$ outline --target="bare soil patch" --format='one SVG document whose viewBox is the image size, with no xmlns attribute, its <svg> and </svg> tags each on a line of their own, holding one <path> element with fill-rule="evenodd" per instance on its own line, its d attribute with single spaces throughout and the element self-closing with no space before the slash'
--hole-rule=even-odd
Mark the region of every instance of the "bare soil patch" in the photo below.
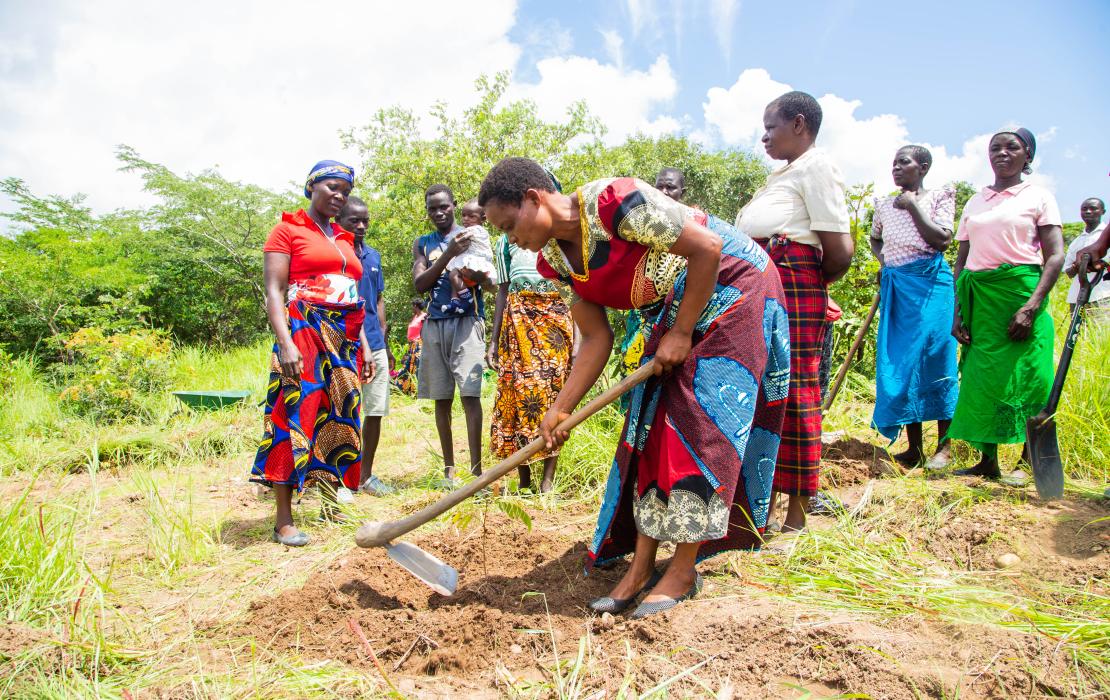
<svg viewBox="0 0 1110 700">
<path fill-rule="evenodd" d="M 856 438 L 843 437 L 822 445 L 822 457 L 821 472 L 822 486 L 832 489 L 844 488 L 864 483 L 870 479 L 877 478 L 890 474 L 894 468 L 887 459 L 885 450 L 872 444 Z"/>
<path fill-rule="evenodd" d="M 619 615 L 610 629 L 588 610 L 586 602 L 607 592 L 623 571 L 624 564 L 583 577 L 585 547 L 580 534 L 557 529 L 528 532 L 516 524 L 492 515 L 487 524 L 490 536 L 442 534 L 413 540 L 460 570 L 460 590 L 450 598 L 439 597 L 391 562 L 382 550 L 351 549 L 301 588 L 253 601 L 245 617 L 210 634 L 253 639 L 274 652 L 341 661 L 365 669 L 373 666 L 350 630 L 348 620 L 357 620 L 389 676 L 411 695 L 432 697 L 439 693 L 495 694 L 509 681 L 549 679 L 556 647 L 561 659 L 574 658 L 582 638 L 588 639 L 588 661 L 598 690 L 612 695 L 630 675 L 641 692 L 703 661 L 697 677 L 732 689 L 736 698 L 795 697 L 807 691 L 819 696 L 850 692 L 885 698 L 944 697 L 982 698 L 1068 692 L 1068 656 L 1050 640 L 997 629 L 842 616 L 826 611 L 809 611 L 773 600 L 737 581 L 728 570 L 728 557 L 717 558 L 701 568 L 712 576 L 702 598 L 649 621 L 631 622 Z"/>
</svg>

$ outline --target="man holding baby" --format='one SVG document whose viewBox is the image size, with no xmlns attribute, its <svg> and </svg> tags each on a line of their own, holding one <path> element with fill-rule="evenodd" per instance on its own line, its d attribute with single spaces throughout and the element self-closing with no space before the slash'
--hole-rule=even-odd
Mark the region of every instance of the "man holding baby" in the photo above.
<svg viewBox="0 0 1110 700">
<path fill-rule="evenodd" d="M 418 398 L 434 400 L 436 425 L 443 456 L 444 475 L 439 487 L 446 489 L 456 488 L 451 412 L 456 385 L 461 399 L 467 432 L 472 474 L 481 474 L 482 424 L 483 418 L 480 398 L 486 348 L 482 287 L 491 287 L 492 258 L 488 235 L 480 225 L 464 228 L 455 221 L 456 202 L 451 189 L 444 184 L 434 184 L 425 191 L 426 212 L 436 230 L 416 239 L 413 248 L 413 273 L 415 290 L 421 294 L 430 293 L 428 315 L 421 332 L 423 346 L 418 381 Z M 477 284 L 471 288 L 465 281 Z"/>
</svg>

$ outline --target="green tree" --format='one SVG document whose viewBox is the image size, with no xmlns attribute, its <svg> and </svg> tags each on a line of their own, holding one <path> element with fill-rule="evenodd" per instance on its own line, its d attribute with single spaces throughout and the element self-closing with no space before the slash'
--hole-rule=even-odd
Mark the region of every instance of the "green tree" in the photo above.
<svg viewBox="0 0 1110 700">
<path fill-rule="evenodd" d="M 0 188 L 16 203 L 16 210 L 3 216 L 23 226 L 0 240 L 0 344 L 15 354 L 47 350 L 45 357 L 61 357 L 66 336 L 81 328 L 95 325 L 116 333 L 147 325 L 145 298 L 148 279 L 136 269 L 130 256 L 139 229 L 135 216 L 127 211 L 95 218 L 79 196 L 68 199 L 36 196 L 18 179 L 10 178 L 0 182 Z"/>
<path fill-rule="evenodd" d="M 565 121 L 556 123 L 541 120 L 534 103 L 523 99 L 502 104 L 510 79 L 506 72 L 490 78 L 483 76 L 475 84 L 480 100 L 459 117 L 450 117 L 445 104 L 436 104 L 428 115 L 434 124 L 432 136 L 421 136 L 421 121 L 413 111 L 395 106 L 378 111 L 367 126 L 347 130 L 341 135 L 345 145 L 357 148 L 362 159 L 357 178 L 357 190 L 367 201 L 372 223 L 366 239 L 382 252 L 386 277 L 386 298 L 394 328 L 401 332 L 409 317 L 409 299 L 414 293 L 411 276 L 411 248 L 415 238 L 431 230 L 424 210 L 424 192 L 431 184 L 442 183 L 451 187 L 460 203 L 477 195 L 481 181 L 492 166 L 508 155 L 529 157 L 554 168 L 561 178 L 565 176 L 557 168 L 575 143 L 594 143 L 604 134 L 600 122 L 589 114 L 582 102 L 571 105 Z"/>
<path fill-rule="evenodd" d="M 258 186 L 229 181 L 212 170 L 181 176 L 158 164 L 146 161 L 135 150 L 122 145 L 116 152 L 124 170 L 140 174 L 145 190 L 158 197 L 158 203 L 143 212 L 144 246 L 135 266 L 150 279 L 147 301 L 153 325 L 170 330 L 178 340 L 189 343 L 233 344 L 246 342 L 266 332 L 262 264 L 264 241 L 282 213 L 302 206 L 293 193 L 275 193 Z"/>
<path fill-rule="evenodd" d="M 567 156 L 558 172 L 567 174 L 567 181 L 578 183 L 602 177 L 631 176 L 653 183 L 658 172 L 665 167 L 676 167 L 684 172 L 687 188 L 686 201 L 731 223 L 740 209 L 766 180 L 767 167 L 749 152 L 735 149 L 711 151 L 684 136 L 665 136 L 657 138 L 635 135 L 619 145 L 608 147 L 595 143 Z"/>
</svg>

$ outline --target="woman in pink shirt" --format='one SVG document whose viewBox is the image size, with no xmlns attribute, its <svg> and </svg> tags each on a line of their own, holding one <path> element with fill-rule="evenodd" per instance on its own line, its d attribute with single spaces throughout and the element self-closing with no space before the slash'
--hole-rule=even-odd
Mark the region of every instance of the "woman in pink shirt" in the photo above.
<svg viewBox="0 0 1110 700">
<path fill-rule="evenodd" d="M 1025 128 L 995 133 L 989 144 L 989 158 L 996 180 L 967 201 L 956 235 L 959 246 L 956 268 L 957 306 L 952 333 L 963 346 L 960 362 L 960 385 L 959 396 L 948 437 L 967 441 L 983 453 L 978 465 L 955 473 L 1000 479 L 997 444 L 1024 442 L 1026 420 L 1045 407 L 1053 378 L 1053 325 L 1045 302 L 1062 269 L 1064 252 L 1059 209 L 1053 195 L 1041 186 L 1022 181 L 1022 173 L 1030 174 L 1036 147 L 1034 135 Z M 1013 481 L 1022 481 L 1022 475 L 1014 473 Z"/>
</svg>

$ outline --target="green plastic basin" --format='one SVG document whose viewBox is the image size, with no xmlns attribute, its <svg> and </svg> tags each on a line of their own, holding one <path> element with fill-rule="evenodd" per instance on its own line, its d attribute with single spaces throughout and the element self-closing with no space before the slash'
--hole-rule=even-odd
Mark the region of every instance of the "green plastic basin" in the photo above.
<svg viewBox="0 0 1110 700">
<path fill-rule="evenodd" d="M 173 394 L 183 403 L 193 409 L 213 410 L 218 409 L 241 402 L 250 396 L 250 391 L 174 391 Z"/>
</svg>

